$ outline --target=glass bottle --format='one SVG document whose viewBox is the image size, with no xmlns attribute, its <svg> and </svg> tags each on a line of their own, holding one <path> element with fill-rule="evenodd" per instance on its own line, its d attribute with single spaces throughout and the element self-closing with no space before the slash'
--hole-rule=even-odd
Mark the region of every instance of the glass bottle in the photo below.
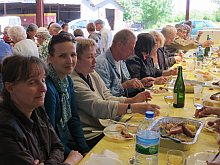
<svg viewBox="0 0 220 165">
<path fill-rule="evenodd" d="M 173 107 L 177 108 L 181 108 L 184 107 L 185 99 L 185 87 L 183 78 L 182 73 L 182 66 L 178 66 L 178 76 L 175 83 L 174 88 L 174 100 Z"/>
<path fill-rule="evenodd" d="M 209 54 L 210 51 L 210 47 L 206 47 L 204 51 L 204 56 L 209 56 L 210 52 Z M 207 37 L 207 41 L 211 39 L 210 38 L 208 34 Z"/>
</svg>

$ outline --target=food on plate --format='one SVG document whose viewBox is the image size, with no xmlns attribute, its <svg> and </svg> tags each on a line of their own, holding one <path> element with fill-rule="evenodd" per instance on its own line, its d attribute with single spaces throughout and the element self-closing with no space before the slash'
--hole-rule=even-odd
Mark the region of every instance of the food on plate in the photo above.
<svg viewBox="0 0 220 165">
<path fill-rule="evenodd" d="M 168 89 L 163 87 L 159 87 L 158 89 L 152 89 L 152 92 L 155 94 L 160 94 L 168 92 Z"/>
<path fill-rule="evenodd" d="M 186 124 L 186 123 L 181 122 L 179 123 L 162 123 L 160 124 L 160 128 L 162 128 L 166 130 L 168 136 L 173 137 L 171 138 L 176 138 L 182 141 L 183 142 L 189 142 L 193 141 L 193 137 L 194 138 L 196 133 L 198 129 L 197 127 L 196 129 L 196 126 L 190 124 Z"/>
<path fill-rule="evenodd" d="M 130 133 L 129 133 L 127 128 L 123 125 L 117 125 L 115 129 L 116 129 L 116 131 L 120 132 L 122 136 L 122 137 L 127 138 L 133 138 L 133 135 Z"/>
<path fill-rule="evenodd" d="M 214 94 L 213 93 L 210 97 L 211 100 L 220 101 L 220 92 Z"/>
<path fill-rule="evenodd" d="M 203 79 L 206 81 L 212 81 L 213 79 L 213 75 L 211 73 L 204 71 L 200 70 L 196 70 L 195 73 L 196 74 L 200 75 L 199 74 L 203 75 Z"/>
</svg>

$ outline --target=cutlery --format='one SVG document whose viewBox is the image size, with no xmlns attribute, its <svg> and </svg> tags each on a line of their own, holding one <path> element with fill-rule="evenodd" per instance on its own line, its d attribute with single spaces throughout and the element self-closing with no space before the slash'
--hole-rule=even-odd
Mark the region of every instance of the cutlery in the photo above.
<svg viewBox="0 0 220 165">
<path fill-rule="evenodd" d="M 173 138 L 168 136 L 166 130 L 165 129 L 160 127 L 159 131 L 161 136 L 161 137 L 170 139 L 171 140 L 172 140 L 177 143 L 181 143 L 181 140 L 177 139 L 178 138 Z"/>
<path fill-rule="evenodd" d="M 214 157 L 211 162 L 215 161 L 215 159 L 219 156 L 220 152 L 219 150 L 218 152 Z"/>
</svg>

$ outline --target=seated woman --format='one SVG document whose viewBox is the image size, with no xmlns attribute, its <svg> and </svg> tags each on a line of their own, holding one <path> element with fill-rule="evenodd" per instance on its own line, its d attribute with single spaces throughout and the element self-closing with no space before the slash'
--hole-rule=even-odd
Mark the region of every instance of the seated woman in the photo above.
<svg viewBox="0 0 220 165">
<path fill-rule="evenodd" d="M 65 147 L 65 154 L 68 154 L 72 149 L 76 149 L 81 153 L 85 155 L 89 150 L 89 148 L 84 137 L 83 131 L 81 126 L 80 119 L 77 112 L 75 101 L 74 93 L 74 88 L 72 80 L 69 74 L 71 74 L 76 64 L 77 59 L 75 46 L 72 38 L 69 33 L 64 32 L 53 36 L 48 46 L 49 56 L 48 55 L 49 69 L 48 75 L 46 78 L 47 90 L 45 98 L 45 103 L 44 105 L 50 119 L 51 124 L 52 124 Z"/>
<path fill-rule="evenodd" d="M 3 97 L 3 101 L 0 105 L 0 157 L 0 164 L 9 165 L 41 165 L 46 164 L 51 165 L 66 164 L 75 165 L 82 159 L 82 155 L 76 151 L 72 151 L 65 161 L 62 163 L 64 159 L 64 149 L 62 144 L 48 120 L 46 113 L 42 107 L 44 103 L 44 97 L 47 89 L 45 84 L 46 66 L 39 58 L 33 56 L 27 57 L 14 55 L 7 58 L 3 61 L 2 73 L 4 85 Z"/>
<path fill-rule="evenodd" d="M 135 48 L 135 55 L 130 57 L 126 60 L 126 64 L 129 72 L 132 78 L 135 78 L 142 79 L 143 82 L 145 77 L 154 77 L 155 79 L 155 84 L 162 84 L 166 82 L 167 80 L 167 78 L 162 76 L 175 75 L 177 74 L 177 70 L 176 69 L 172 69 L 168 71 L 163 71 L 155 67 L 154 64 L 151 54 L 155 48 L 156 49 L 157 49 L 155 41 L 152 35 L 148 33 L 142 33 L 138 35 L 136 44 L 134 50 Z"/>
<path fill-rule="evenodd" d="M 75 69 L 73 73 L 73 77 L 75 84 L 75 95 L 78 108 L 78 112 L 80 116 L 81 121 L 83 125 L 87 142 L 91 147 L 95 145 L 102 137 L 101 133 L 92 133 L 91 130 L 103 130 L 103 126 L 100 124 L 98 119 L 114 119 L 118 115 L 123 115 L 127 113 L 139 113 L 144 114 L 146 110 L 156 111 L 154 112 L 159 115 L 159 106 L 155 105 L 143 103 L 134 103 L 137 102 L 142 102 L 147 100 L 151 97 L 148 92 L 141 92 L 136 96 L 132 98 L 118 97 L 112 95 L 101 78 L 94 69 L 95 69 L 96 65 L 96 44 L 94 40 L 90 39 L 83 39 L 77 42 L 76 50 L 78 59 Z"/>
</svg>

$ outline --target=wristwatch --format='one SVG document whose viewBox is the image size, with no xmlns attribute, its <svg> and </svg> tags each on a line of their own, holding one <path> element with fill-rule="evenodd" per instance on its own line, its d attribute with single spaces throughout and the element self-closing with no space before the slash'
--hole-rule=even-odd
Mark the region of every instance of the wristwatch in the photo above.
<svg viewBox="0 0 220 165">
<path fill-rule="evenodd" d="M 131 108 L 131 104 L 128 104 L 127 109 L 127 114 L 131 114 L 132 112 Z"/>
</svg>

